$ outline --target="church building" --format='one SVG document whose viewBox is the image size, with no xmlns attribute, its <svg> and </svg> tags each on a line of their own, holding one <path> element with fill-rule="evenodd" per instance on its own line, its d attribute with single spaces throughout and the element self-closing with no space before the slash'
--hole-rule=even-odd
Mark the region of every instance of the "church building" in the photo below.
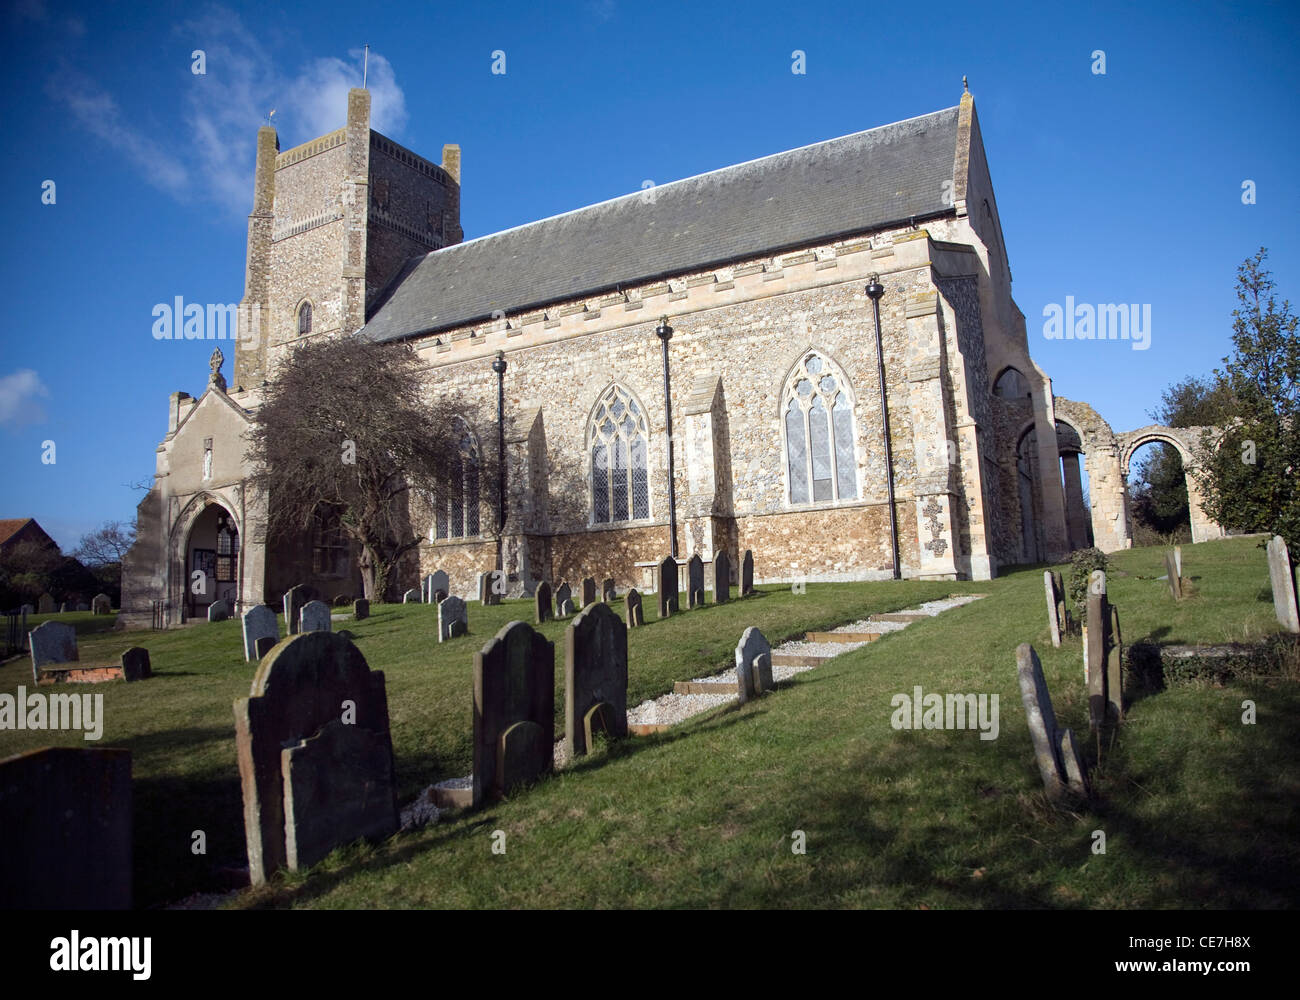
<svg viewBox="0 0 1300 1000">
<path fill-rule="evenodd" d="M 973 98 L 966 92 L 953 107 L 665 184 L 494 234 L 464 240 L 460 223 L 461 149 L 448 144 L 434 163 L 370 128 L 370 93 L 352 90 L 343 128 L 284 152 L 272 127 L 259 130 L 241 326 L 228 383 L 218 350 L 203 394 L 172 393 L 154 487 L 139 507 L 138 540 L 124 567 L 124 621 L 182 623 L 222 597 L 239 613 L 306 582 L 327 598 L 361 596 L 354 547 L 327 514 L 301 539 L 268 539 L 265 498 L 251 489 L 243 436 L 281 356 L 309 338 L 353 336 L 408 345 L 426 364 L 429 397 L 456 401 L 462 476 L 458 484 L 415 484 L 408 517 L 424 540 L 395 583 L 397 595 L 437 568 L 448 572 L 453 593 L 475 597 L 478 573 L 504 568 L 512 594 L 530 593 L 537 582 L 613 577 L 619 589 L 646 587 L 659 560 L 753 551 L 756 580 L 990 579 L 1006 565 L 1056 560 L 1090 543 L 1111 551 L 1131 544 L 1125 478 L 1133 449 L 1150 440 L 1178 441 L 1160 427 L 1117 437 L 1089 405 L 1054 398 L 1049 377 L 1030 358 L 1025 319 L 1012 297 L 1010 266 Z M 504 439 L 505 503 L 499 506 L 494 456 L 499 433 Z M 1092 503 L 1084 503 L 1080 458 L 1087 471 Z M 498 426 L 498 377 L 504 393 L 503 426 Z M 1218 531 L 1201 516 L 1201 538 Z"/>
</svg>

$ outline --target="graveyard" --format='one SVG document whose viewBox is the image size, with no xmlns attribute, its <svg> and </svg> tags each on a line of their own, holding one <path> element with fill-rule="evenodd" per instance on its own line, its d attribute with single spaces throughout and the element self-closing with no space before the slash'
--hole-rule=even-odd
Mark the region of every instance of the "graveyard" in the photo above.
<svg viewBox="0 0 1300 1000">
<path fill-rule="evenodd" d="M 153 675 L 139 682 L 93 685 L 105 698 L 103 739 L 91 745 L 79 733 L 0 731 L 0 757 L 49 745 L 131 750 L 135 907 L 175 905 L 197 894 L 221 907 L 403 908 L 686 907 L 1057 908 L 1284 907 L 1300 897 L 1300 852 L 1293 835 L 1300 806 L 1293 720 L 1300 706 L 1295 643 L 1228 676 L 1167 676 L 1163 689 L 1144 687 L 1126 659 L 1123 721 L 1092 733 L 1080 635 L 1066 634 L 1055 647 L 1044 611 L 1044 567 L 1026 567 L 983 582 L 921 581 L 761 586 L 716 605 L 710 585 L 701 604 L 683 591 L 676 612 L 661 620 L 654 593 L 644 595 L 644 625 L 626 630 L 628 709 L 690 680 L 733 670 L 735 648 L 748 628 L 759 629 L 770 645 L 954 595 L 986 595 L 853 649 L 744 700 L 719 706 L 658 732 L 612 740 L 598 733 L 585 757 L 474 809 L 446 809 L 437 823 L 337 849 L 295 871 L 269 872 L 265 883 L 249 887 L 236 719 L 259 664 L 247 658 L 239 620 L 203 621 L 181 630 L 112 632 L 104 614 L 34 615 L 30 628 L 54 618 L 76 628 L 80 663 L 112 662 L 131 645 L 147 648 Z M 575 617 L 536 621 L 532 599 L 481 605 L 478 594 L 463 594 L 468 634 L 439 627 L 439 609 L 424 601 L 372 605 L 362 620 L 337 607 L 331 631 L 348 630 L 370 673 L 383 672 L 397 807 L 404 808 L 432 783 L 469 775 L 474 765 L 475 657 L 512 621 L 527 622 L 553 651 L 552 737 L 566 735 L 566 637 Z M 1279 633 L 1264 550 L 1254 537 L 1183 546 L 1179 598 L 1167 578 L 1166 552 L 1151 547 L 1111 555 L 1106 595 L 1121 623 L 1125 649 L 1254 643 Z M 1093 797 L 1054 800 L 1039 777 L 1017 673 L 1020 645 L 1033 646 L 1060 725 L 1072 728 Z M 984 692 L 1001 698 L 1000 733 L 989 742 L 970 729 L 891 728 L 891 698 L 920 684 L 928 691 Z M 0 693 L 33 686 L 30 657 L 0 665 Z M 627 614 L 622 593 L 608 605 L 593 621 Z M 1244 701 L 1254 702 L 1256 719 L 1243 725 Z M 1094 851 L 1098 830 L 1105 832 L 1105 854 Z"/>
</svg>

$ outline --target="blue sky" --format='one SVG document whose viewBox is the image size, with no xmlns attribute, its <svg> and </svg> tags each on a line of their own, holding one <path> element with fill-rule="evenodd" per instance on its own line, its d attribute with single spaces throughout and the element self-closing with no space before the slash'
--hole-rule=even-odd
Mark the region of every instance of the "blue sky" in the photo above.
<svg viewBox="0 0 1300 1000">
<path fill-rule="evenodd" d="M 1300 288 L 1300 204 L 1295 83 L 1300 14 L 1288 4 L 1202 4 L 1166 10 L 1109 4 L 1071 12 L 1051 5 L 933 4 L 903 10 L 855 4 L 634 4 L 613 0 L 541 4 L 247 4 L 25 3 L 6 4 L 5 116 L 3 296 L 10 310 L 0 344 L 0 517 L 35 516 L 66 549 L 105 519 L 132 519 L 164 432 L 169 392 L 204 390 L 211 344 L 153 340 L 152 305 L 170 301 L 237 302 L 242 295 L 255 131 L 273 107 L 283 149 L 342 125 L 346 88 L 360 83 L 360 48 L 368 42 L 375 127 L 436 161 L 445 141 L 463 148 L 463 228 L 471 238 L 681 177 L 951 106 L 967 74 L 981 122 L 1013 272 L 1013 293 L 1028 321 L 1031 352 L 1062 396 L 1090 401 L 1117 431 L 1145 425 L 1163 387 L 1189 374 L 1208 374 L 1228 351 L 1236 265 L 1264 245 L 1282 297 Z M 1126 342 L 1049 341 L 1041 334 L 1045 304 L 1148 302 L 1152 308 L 1151 345 L 1143 352 Z M 206 52 L 206 75 L 190 71 L 195 48 Z M 791 73 L 794 50 L 805 52 L 806 75 Z M 490 72 L 496 49 L 506 52 L 506 74 Z M 1241 203 L 1245 180 L 1255 181 L 1257 204 Z M 41 203 L 46 180 L 55 181 L 55 204 Z M 1105 75 L 1093 73 L 1095 49 L 1105 51 Z M 55 463 L 42 463 L 45 441 L 55 441 Z"/>
</svg>

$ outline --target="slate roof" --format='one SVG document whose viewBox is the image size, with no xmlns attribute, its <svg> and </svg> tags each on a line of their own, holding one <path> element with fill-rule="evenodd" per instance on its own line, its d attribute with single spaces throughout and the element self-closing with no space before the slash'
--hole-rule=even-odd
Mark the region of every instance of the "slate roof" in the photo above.
<svg viewBox="0 0 1300 1000">
<path fill-rule="evenodd" d="M 642 191 L 411 258 L 376 300 L 360 336 L 388 341 L 486 319 L 497 309 L 512 314 L 629 285 L 830 240 L 952 211 L 944 202 L 944 182 L 952 179 L 957 137 L 958 107 L 940 111 L 654 187 L 652 200 Z"/>
</svg>

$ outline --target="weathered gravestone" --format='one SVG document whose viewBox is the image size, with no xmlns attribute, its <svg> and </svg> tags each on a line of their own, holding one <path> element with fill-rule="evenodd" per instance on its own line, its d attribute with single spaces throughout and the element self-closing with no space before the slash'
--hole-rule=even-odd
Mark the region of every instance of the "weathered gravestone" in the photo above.
<svg viewBox="0 0 1300 1000">
<path fill-rule="evenodd" d="M 506 625 L 474 658 L 473 704 L 474 708 L 472 802 L 475 806 L 550 771 L 553 765 L 554 723 L 554 644 L 524 622 L 515 621 Z"/>
<path fill-rule="evenodd" d="M 669 556 L 660 563 L 657 574 L 658 600 L 658 611 L 660 619 L 665 619 L 678 611 L 678 569 L 676 561 L 673 557 Z"/>
<path fill-rule="evenodd" d="M 561 582 L 555 593 L 556 616 L 560 618 L 568 617 L 574 613 L 571 588 L 567 582 Z"/>
<path fill-rule="evenodd" d="M 1300 610 L 1297 606 L 1297 588 L 1294 571 L 1292 570 L 1288 549 L 1282 536 L 1276 535 L 1267 544 L 1267 555 L 1272 593 L 1277 621 L 1290 633 L 1300 633 Z"/>
<path fill-rule="evenodd" d="M 1021 644 L 1016 651 L 1018 680 L 1037 764 L 1049 798 L 1059 798 L 1067 788 L 1086 795 L 1085 770 L 1071 731 L 1059 729 L 1041 665 L 1036 653 L 1030 644 Z M 1063 748 L 1073 757 L 1068 767 L 1062 757 Z"/>
<path fill-rule="evenodd" d="M 436 604 L 450 594 L 449 576 L 444 570 L 438 570 L 425 577 L 422 583 L 422 598 L 424 603 Z"/>
<path fill-rule="evenodd" d="M 641 594 L 634 588 L 628 591 L 625 598 L 626 623 L 629 628 L 643 626 L 644 622 Z"/>
<path fill-rule="evenodd" d="M 75 629 L 70 625 L 54 621 L 46 621 L 29 632 L 29 647 L 32 659 L 34 677 L 39 681 L 41 667 L 47 664 L 78 662 L 78 653 Z"/>
<path fill-rule="evenodd" d="M 446 640 L 467 634 L 468 628 L 467 606 L 464 600 L 453 595 L 445 598 L 438 606 L 438 641 L 442 642 Z"/>
<path fill-rule="evenodd" d="M 148 651 L 141 647 L 131 647 L 121 654 L 120 661 L 124 681 L 131 682 L 147 679 L 152 676 L 151 663 Z"/>
<path fill-rule="evenodd" d="M 740 596 L 744 597 L 753 593 L 754 586 L 753 581 L 753 561 L 752 550 L 747 549 L 744 554 L 742 562 L 740 578 Z"/>
<path fill-rule="evenodd" d="M 506 573 L 498 568 L 479 575 L 479 599 L 481 604 L 485 606 L 494 606 L 500 604 L 500 600 L 506 591 Z"/>
<path fill-rule="evenodd" d="M 283 608 L 286 624 L 286 635 L 293 635 L 298 634 L 300 626 L 300 616 L 303 606 L 316 597 L 315 589 L 307 585 L 298 585 L 289 589 L 285 594 L 283 600 Z"/>
<path fill-rule="evenodd" d="M 384 673 L 370 670 L 362 654 L 349 640 L 330 632 L 316 631 L 297 635 L 276 646 L 255 671 L 250 698 L 235 701 L 236 742 L 243 797 L 246 840 L 251 884 L 262 885 L 274 871 L 287 865 L 308 866 L 331 849 L 364 838 L 383 838 L 396 831 L 398 822 Z"/>
<path fill-rule="evenodd" d="M 101 593 L 92 598 L 91 609 L 93 614 L 98 615 L 104 615 L 111 614 L 111 599 L 108 594 Z"/>
<path fill-rule="evenodd" d="M 313 600 L 303 606 L 300 617 L 300 632 L 331 631 L 331 610 L 329 605 L 322 601 Z"/>
<path fill-rule="evenodd" d="M 597 594 L 597 588 L 595 578 L 588 577 L 581 580 L 581 594 L 582 608 L 587 608 L 596 602 Z"/>
<path fill-rule="evenodd" d="M 704 605 L 704 572 L 703 561 L 699 554 L 695 553 L 690 558 L 687 565 L 688 573 L 688 609 L 694 609 Z"/>
<path fill-rule="evenodd" d="M 265 605 L 258 605 L 246 612 L 242 619 L 244 647 L 246 662 L 260 659 L 257 649 L 257 639 L 271 637 L 273 646 L 279 639 L 278 617 L 272 609 Z"/>
<path fill-rule="evenodd" d="M 207 611 L 207 620 L 210 622 L 219 622 L 226 621 L 230 616 L 230 606 L 224 599 L 218 599 L 209 605 Z"/>
<path fill-rule="evenodd" d="M 774 688 L 770 645 L 757 627 L 750 626 L 746 628 L 735 650 L 735 664 L 739 701 L 744 703 Z"/>
<path fill-rule="evenodd" d="M 537 586 L 534 593 L 535 603 L 535 622 L 539 625 L 545 621 L 550 620 L 554 617 L 552 606 L 552 597 L 550 585 L 545 581 L 540 581 Z"/>
<path fill-rule="evenodd" d="M 1173 551 L 1175 568 L 1178 576 L 1182 578 L 1182 558 L 1181 545 L 1176 545 Z"/>
<path fill-rule="evenodd" d="M 356 600 L 354 604 L 354 620 L 358 621 L 367 619 L 370 614 L 370 600 L 362 598 Z"/>
<path fill-rule="evenodd" d="M 1095 731 L 1100 725 L 1122 721 L 1122 683 L 1120 676 L 1121 648 L 1117 613 L 1108 602 L 1104 573 L 1095 570 L 1089 588 L 1087 602 L 1088 626 L 1084 641 L 1087 669 L 1090 725 Z"/>
<path fill-rule="evenodd" d="M 1056 575 L 1050 571 L 1044 571 L 1043 575 L 1049 626 L 1053 647 L 1059 648 L 1064 630 L 1064 623 L 1060 618 L 1061 599 L 1056 587 Z"/>
<path fill-rule="evenodd" d="M 403 594 L 403 603 L 421 603 L 421 592 L 414 589 L 410 589 Z"/>
<path fill-rule="evenodd" d="M 1183 596 L 1182 581 L 1177 563 L 1172 552 L 1166 551 L 1164 558 L 1168 582 L 1171 593 L 1175 600 L 1181 600 Z"/>
<path fill-rule="evenodd" d="M 49 614 L 54 612 L 55 608 L 55 603 L 51 595 L 47 593 L 44 593 L 39 596 L 37 606 L 37 612 L 40 614 Z"/>
<path fill-rule="evenodd" d="M 0 899 L 6 909 L 93 910 L 131 908 L 133 876 L 131 750 L 46 747 L 0 760 Z"/>
<path fill-rule="evenodd" d="M 627 627 L 605 603 L 593 602 L 566 628 L 565 689 L 566 735 L 571 758 L 590 752 L 594 732 L 603 731 L 611 738 L 624 738 L 627 734 L 627 709 L 626 702 L 628 679 Z"/>
<path fill-rule="evenodd" d="M 730 598 L 730 561 L 726 550 L 719 550 L 714 554 L 713 569 L 714 584 L 713 588 L 715 604 L 726 603 Z"/>
<path fill-rule="evenodd" d="M 601 589 L 601 600 L 608 604 L 612 604 L 617 598 L 615 582 L 613 578 L 607 578 L 602 582 Z"/>
</svg>

